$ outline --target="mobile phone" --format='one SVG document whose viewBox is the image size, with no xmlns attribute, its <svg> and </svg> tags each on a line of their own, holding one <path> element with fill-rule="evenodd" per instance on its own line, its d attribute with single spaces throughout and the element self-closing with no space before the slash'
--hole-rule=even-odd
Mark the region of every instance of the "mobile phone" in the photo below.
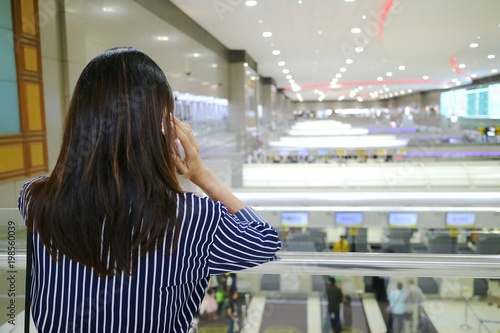
<svg viewBox="0 0 500 333">
<path fill-rule="evenodd" d="M 177 138 L 174 140 L 178 154 L 178 155 L 183 161 L 186 156 L 185 157 L 185 152 L 183 147 L 179 139 Z"/>
</svg>

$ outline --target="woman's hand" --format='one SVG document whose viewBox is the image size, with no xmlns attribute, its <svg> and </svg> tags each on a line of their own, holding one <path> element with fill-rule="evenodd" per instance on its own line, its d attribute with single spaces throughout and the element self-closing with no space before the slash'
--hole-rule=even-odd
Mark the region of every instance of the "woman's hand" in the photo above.
<svg viewBox="0 0 500 333">
<path fill-rule="evenodd" d="M 180 143 L 184 151 L 185 156 L 183 159 L 177 155 L 174 158 L 175 165 L 178 173 L 188 179 L 196 183 L 199 178 L 208 170 L 203 163 L 199 151 L 199 147 L 192 131 L 191 126 L 174 117 L 173 127 L 175 125 L 175 132 Z"/>
<path fill-rule="evenodd" d="M 184 159 L 176 155 L 174 158 L 175 165 L 178 172 L 180 174 L 194 183 L 214 201 L 220 201 L 224 203 L 230 213 L 235 213 L 246 206 L 225 187 L 225 185 L 203 164 L 199 151 L 199 147 L 190 126 L 182 122 L 174 117 L 173 125 L 177 136 L 184 150 L 185 154 Z"/>
</svg>

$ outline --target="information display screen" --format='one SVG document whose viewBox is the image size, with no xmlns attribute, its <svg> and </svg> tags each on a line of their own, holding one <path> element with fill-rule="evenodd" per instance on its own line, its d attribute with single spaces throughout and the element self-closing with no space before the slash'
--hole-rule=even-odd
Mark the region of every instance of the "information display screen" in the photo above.
<svg viewBox="0 0 500 333">
<path fill-rule="evenodd" d="M 409 228 L 415 228 L 417 227 L 418 219 L 418 214 L 413 212 L 395 212 L 393 213 L 389 213 L 388 216 L 388 223 L 390 227 Z"/>
<path fill-rule="evenodd" d="M 308 225 L 308 212 L 282 212 L 281 215 L 281 223 L 282 227 L 304 227 Z"/>
<path fill-rule="evenodd" d="M 485 87 L 481 86 L 481 87 L 466 89 L 455 89 L 442 92 L 440 99 L 440 113 L 446 117 L 456 116 L 460 118 L 471 118 L 475 119 L 479 118 L 490 119 L 500 119 L 500 84 L 493 84 Z"/>
<path fill-rule="evenodd" d="M 342 226 L 353 227 L 362 226 L 363 222 L 363 213 L 359 212 L 339 212 L 335 213 L 335 224 L 338 225 Z"/>
<path fill-rule="evenodd" d="M 446 216 L 446 226 L 449 227 L 458 227 L 465 228 L 474 227 L 475 225 L 475 219 L 476 217 L 475 213 L 469 212 L 453 212 L 451 213 L 447 213 Z"/>
</svg>

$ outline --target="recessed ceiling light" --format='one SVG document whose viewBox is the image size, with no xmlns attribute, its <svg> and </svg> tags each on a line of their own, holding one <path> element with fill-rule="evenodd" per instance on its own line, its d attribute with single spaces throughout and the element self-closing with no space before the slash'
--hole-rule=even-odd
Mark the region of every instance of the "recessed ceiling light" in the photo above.
<svg viewBox="0 0 500 333">
<path fill-rule="evenodd" d="M 388 72 L 387 71 L 386 76 L 390 77 L 394 74 L 392 72 Z"/>
<path fill-rule="evenodd" d="M 363 102 L 363 98 L 358 96 L 357 99 L 359 102 Z"/>
<path fill-rule="evenodd" d="M 385 87 L 384 90 L 385 92 L 389 92 L 391 90 L 387 87 Z"/>
<path fill-rule="evenodd" d="M 289 72 L 289 70 L 287 69 L 283 69 L 282 72 L 284 74 L 288 74 Z"/>
<path fill-rule="evenodd" d="M 317 35 L 323 35 L 323 31 L 321 30 L 320 29 L 317 33 L 319 34 Z"/>
<path fill-rule="evenodd" d="M 218 66 L 218 64 L 212 64 L 212 68 L 217 68 Z"/>
<path fill-rule="evenodd" d="M 477 74 L 471 74 L 472 79 L 473 78 L 477 78 Z"/>
<path fill-rule="evenodd" d="M 286 79 L 292 79 L 292 75 L 286 75 Z"/>
<path fill-rule="evenodd" d="M 464 64 L 459 64 L 458 67 L 462 69 L 466 67 L 466 65 Z"/>
<path fill-rule="evenodd" d="M 338 78 L 333 78 L 331 82 L 333 83 L 337 83 L 339 81 Z"/>
<path fill-rule="evenodd" d="M 472 43 L 468 46 L 470 46 L 470 48 L 477 48 L 478 47 L 478 43 Z"/>
<path fill-rule="evenodd" d="M 407 68 L 403 65 L 401 65 L 397 68 L 402 71 L 406 69 Z"/>
<path fill-rule="evenodd" d="M 252 73 L 250 71 L 246 71 L 246 74 L 249 75 Z"/>
<path fill-rule="evenodd" d="M 274 55 L 280 55 L 281 52 L 278 50 L 273 50 L 272 53 Z"/>
<path fill-rule="evenodd" d="M 258 21 L 259 24 L 262 24 L 263 22 L 262 18 L 261 20 L 260 18 Z"/>
<path fill-rule="evenodd" d="M 368 17 L 366 15 L 362 15 L 362 19 L 364 20 Z"/>
<path fill-rule="evenodd" d="M 167 36 L 158 36 L 157 39 L 161 41 L 168 41 L 169 39 L 169 37 Z"/>
<path fill-rule="evenodd" d="M 272 32 L 264 32 L 262 35 L 267 38 L 267 37 L 271 37 L 272 36 Z"/>
<path fill-rule="evenodd" d="M 245 5 L 251 7 L 251 6 L 255 6 L 257 5 L 257 1 L 253 0 L 249 0 L 245 2 Z"/>
<path fill-rule="evenodd" d="M 102 11 L 105 12 L 112 12 L 113 10 L 113 8 L 109 7 L 102 7 Z"/>
<path fill-rule="evenodd" d="M 295 80 L 294 79 L 290 79 L 287 81 L 291 84 L 295 82 Z"/>
<path fill-rule="evenodd" d="M 424 80 L 428 80 L 429 78 L 429 76 L 425 75 L 423 77 Z"/>
<path fill-rule="evenodd" d="M 402 90 L 401 89 L 400 94 L 404 95 L 402 94 L 405 94 L 405 92 L 406 91 Z"/>
<path fill-rule="evenodd" d="M 244 67 L 248 67 L 248 63 L 246 62 L 242 65 L 244 65 Z"/>
<path fill-rule="evenodd" d="M 412 92 L 412 89 L 407 89 L 407 92 L 410 93 Z"/>
<path fill-rule="evenodd" d="M 256 76 L 252 76 L 249 78 L 253 81 L 257 80 L 256 79 Z"/>
<path fill-rule="evenodd" d="M 499 71 L 497 69 L 493 69 L 492 68 L 491 73 L 496 73 Z"/>
<path fill-rule="evenodd" d="M 356 0 L 343 0 L 346 2 L 354 2 Z"/>
<path fill-rule="evenodd" d="M 278 66 L 285 66 L 285 62 L 283 61 L 279 61 L 278 64 Z"/>
<path fill-rule="evenodd" d="M 298 3 L 298 4 L 302 4 L 303 3 L 302 0 L 299 0 Z"/>
<path fill-rule="evenodd" d="M 354 49 L 356 50 L 354 51 L 358 53 L 363 52 L 364 48 L 363 50 L 363 47 L 357 47 Z"/>
<path fill-rule="evenodd" d="M 351 59 L 346 59 L 346 64 L 352 64 L 353 62 L 353 60 Z"/>
<path fill-rule="evenodd" d="M 193 56 L 194 57 L 196 58 L 200 56 L 200 54 L 198 53 L 194 53 Z"/>
<path fill-rule="evenodd" d="M 341 72 L 345 72 L 348 70 L 344 67 L 342 67 L 338 70 Z"/>
<path fill-rule="evenodd" d="M 382 81 L 383 79 L 383 77 L 377 77 L 377 81 Z"/>
<path fill-rule="evenodd" d="M 494 59 L 495 57 L 495 55 L 491 54 L 487 56 L 489 60 L 490 59 Z"/>
<path fill-rule="evenodd" d="M 361 29 L 356 27 L 357 28 L 352 28 L 351 31 L 351 33 L 356 34 L 360 33 L 361 31 Z"/>
<path fill-rule="evenodd" d="M 338 73 L 334 76 L 337 78 L 341 78 L 342 76 L 342 74 Z"/>
</svg>

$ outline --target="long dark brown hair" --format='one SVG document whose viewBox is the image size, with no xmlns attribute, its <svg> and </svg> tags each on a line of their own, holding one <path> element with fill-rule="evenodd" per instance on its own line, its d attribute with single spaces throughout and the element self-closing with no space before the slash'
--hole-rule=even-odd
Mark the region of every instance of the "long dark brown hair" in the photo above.
<svg viewBox="0 0 500 333">
<path fill-rule="evenodd" d="M 176 194 L 182 192 L 176 176 L 172 155 L 177 153 L 171 139 L 175 137 L 170 122 L 173 116 L 174 101 L 171 89 L 164 74 L 155 62 L 142 52 L 132 48 L 114 48 L 106 51 L 94 58 L 84 69 L 75 87 L 66 119 L 61 151 L 56 166 L 49 178 L 35 183 L 29 188 L 28 227 L 36 230 L 54 258 L 59 261 L 62 254 L 92 268 L 101 276 L 112 275 L 118 272 L 133 273 L 132 261 L 134 256 L 144 254 L 156 248 L 157 244 L 166 236 L 167 252 L 176 241 L 178 234 L 176 214 Z"/>
</svg>

